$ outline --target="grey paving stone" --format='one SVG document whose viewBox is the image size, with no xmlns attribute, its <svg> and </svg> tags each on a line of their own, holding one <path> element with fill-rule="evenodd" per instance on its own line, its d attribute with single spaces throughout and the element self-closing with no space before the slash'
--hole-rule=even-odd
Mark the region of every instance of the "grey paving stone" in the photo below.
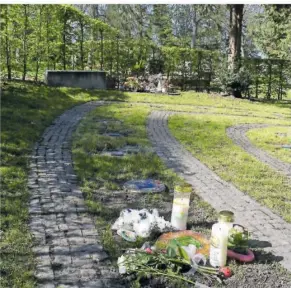
<svg viewBox="0 0 291 288">
<path fill-rule="evenodd" d="M 280 172 L 285 175 L 288 179 L 288 183 L 291 187 L 291 164 L 280 160 L 272 156 L 267 152 L 257 147 L 251 143 L 246 134 L 250 129 L 263 128 L 271 125 L 269 124 L 241 124 L 230 127 L 226 129 L 227 134 L 237 145 L 241 147 L 246 151 L 254 156 L 261 161 L 268 165 L 275 170 Z M 272 126 L 276 126 L 273 123 Z"/>
<path fill-rule="evenodd" d="M 38 243 L 33 249 L 36 255 L 37 266 L 36 275 L 38 287 L 57 287 L 61 285 L 65 287 L 89 287 L 95 283 L 97 288 L 105 285 L 98 278 L 94 269 L 97 261 L 106 258 L 107 254 L 103 250 L 102 246 L 98 244 L 98 234 L 92 220 L 83 213 L 87 211 L 81 190 L 76 185 L 77 177 L 74 173 L 70 148 L 72 133 L 77 125 L 84 115 L 103 103 L 96 101 L 77 106 L 65 112 L 52 123 L 45 131 L 40 142 L 35 145 L 31 159 L 28 183 L 31 193 L 29 206 L 30 218 L 30 228 Z M 87 253 L 88 257 L 78 258 L 77 253 Z M 85 233 L 81 234 L 83 228 Z"/>
<path fill-rule="evenodd" d="M 36 279 L 40 282 L 54 281 L 54 274 L 52 268 L 49 266 L 46 267 L 38 268 L 38 269 L 35 275 Z"/>
</svg>

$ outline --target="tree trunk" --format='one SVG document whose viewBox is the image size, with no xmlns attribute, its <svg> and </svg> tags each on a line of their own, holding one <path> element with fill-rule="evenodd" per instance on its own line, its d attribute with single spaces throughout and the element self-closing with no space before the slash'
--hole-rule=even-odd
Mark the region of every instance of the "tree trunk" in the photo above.
<svg viewBox="0 0 291 288">
<path fill-rule="evenodd" d="M 27 14 L 28 5 L 26 4 L 24 4 L 24 27 L 23 44 L 23 71 L 22 80 L 25 81 L 27 70 L 27 39 L 28 21 L 28 12 Z"/>
<path fill-rule="evenodd" d="M 67 18 L 67 14 L 66 12 L 64 13 L 63 26 L 62 36 L 63 44 L 63 69 L 66 70 L 66 30 Z"/>
<path fill-rule="evenodd" d="M 47 69 L 48 71 L 49 69 L 49 53 L 50 49 L 49 42 L 50 42 L 49 39 L 49 11 L 48 13 L 49 9 L 49 5 L 46 5 L 46 44 L 47 48 L 46 55 L 46 59 L 47 65 L 46 63 Z"/>
<path fill-rule="evenodd" d="M 279 82 L 280 80 L 278 95 L 278 100 L 282 100 L 283 94 L 283 67 L 284 63 L 282 60 L 280 63 L 280 77 Z"/>
<path fill-rule="evenodd" d="M 268 83 L 267 98 L 268 100 L 271 99 L 272 91 L 272 63 L 270 60 L 268 67 L 269 76 Z"/>
<path fill-rule="evenodd" d="M 81 36 L 80 46 L 80 50 L 81 66 L 82 70 L 84 70 L 84 54 L 83 50 L 84 34 L 84 25 L 83 20 L 80 20 Z"/>
<path fill-rule="evenodd" d="M 103 71 L 104 54 L 104 50 L 102 49 L 104 49 L 103 44 L 103 31 L 101 28 L 100 32 L 101 42 L 101 60 L 100 64 L 101 68 L 101 71 Z"/>
<path fill-rule="evenodd" d="M 196 41 L 198 29 L 198 24 L 196 11 L 194 9 L 192 5 L 190 6 L 191 16 L 191 24 L 192 28 L 191 39 L 191 48 L 193 49 L 196 45 Z"/>
<path fill-rule="evenodd" d="M 8 27 L 9 23 L 8 14 L 8 5 L 6 5 L 5 14 L 5 30 L 6 34 L 5 37 L 5 41 L 6 59 L 6 63 L 8 80 L 11 80 L 11 60 L 10 49 L 8 33 Z"/>
<path fill-rule="evenodd" d="M 119 70 L 119 37 L 117 37 L 117 69 L 116 67 L 117 75 L 117 80 L 118 90 L 120 86 Z"/>
<path fill-rule="evenodd" d="M 240 66 L 241 48 L 242 26 L 243 15 L 243 11 L 244 5 L 242 4 L 236 4 L 234 5 L 229 5 L 230 11 L 230 22 L 229 43 L 229 49 L 228 68 L 230 72 L 235 73 L 239 70 Z"/>
<path fill-rule="evenodd" d="M 38 76 L 39 68 L 41 61 L 41 55 L 40 46 L 42 34 L 42 7 L 40 4 L 39 9 L 39 32 L 37 46 L 37 55 L 36 66 L 35 81 L 38 81 Z"/>
</svg>

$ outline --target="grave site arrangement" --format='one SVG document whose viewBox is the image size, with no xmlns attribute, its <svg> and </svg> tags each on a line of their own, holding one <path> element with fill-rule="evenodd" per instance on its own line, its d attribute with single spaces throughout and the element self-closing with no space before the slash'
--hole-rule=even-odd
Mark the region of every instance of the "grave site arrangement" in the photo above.
<svg viewBox="0 0 291 288">
<path fill-rule="evenodd" d="M 291 288 L 291 94 L 290 50 L 291 32 L 290 5 L 145 5 L 109 5 L 105 4 L 75 5 L 1 5 L 1 169 L 0 287 L 40 287 L 45 288 L 90 287 L 172 287 Z"/>
</svg>

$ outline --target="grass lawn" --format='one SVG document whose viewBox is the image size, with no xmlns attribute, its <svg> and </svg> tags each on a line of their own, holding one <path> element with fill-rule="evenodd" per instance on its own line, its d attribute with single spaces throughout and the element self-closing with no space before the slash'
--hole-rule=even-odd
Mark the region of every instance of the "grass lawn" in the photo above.
<svg viewBox="0 0 291 288">
<path fill-rule="evenodd" d="M 153 106 L 158 105 L 165 105 L 172 110 L 201 112 L 205 111 L 232 114 L 243 114 L 247 116 L 257 116 L 269 118 L 286 118 L 291 120 L 290 110 L 291 104 L 288 104 L 280 102 L 271 103 L 251 102 L 245 99 L 237 99 L 230 97 L 223 97 L 216 95 L 204 93 L 197 93 L 193 91 L 189 91 L 187 92 L 182 92 L 180 96 L 172 96 L 159 94 L 145 93 L 124 92 L 124 93 L 114 97 L 120 101 L 144 103 L 151 103 Z M 81 97 L 90 98 L 101 92 L 94 90 L 70 89 L 70 91 L 65 92 L 69 95 L 74 96 L 77 94 Z M 113 91 L 103 91 L 104 99 L 112 100 L 112 96 L 108 98 Z"/>
<path fill-rule="evenodd" d="M 285 178 L 252 156 L 236 145 L 226 135 L 226 128 L 233 125 L 243 123 L 269 123 L 270 119 L 267 119 L 263 122 L 258 118 L 235 117 L 231 116 L 195 115 L 173 115 L 169 121 L 169 127 L 174 136 L 194 155 L 222 178 L 227 181 L 231 182 L 240 190 L 248 194 L 261 203 L 265 205 L 284 218 L 286 221 L 291 222 L 291 198 L 290 187 L 285 184 Z"/>
<path fill-rule="evenodd" d="M 265 127 L 267 128 L 252 129 L 247 132 L 247 135 L 253 144 L 265 150 L 275 157 L 285 162 L 291 163 L 291 149 L 282 148 L 281 145 L 287 145 L 291 146 L 291 127 Z"/>
</svg>

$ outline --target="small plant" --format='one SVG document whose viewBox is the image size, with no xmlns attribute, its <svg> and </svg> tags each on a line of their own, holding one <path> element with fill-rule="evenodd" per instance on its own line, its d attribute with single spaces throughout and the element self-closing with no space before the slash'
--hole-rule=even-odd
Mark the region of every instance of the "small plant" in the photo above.
<svg viewBox="0 0 291 288">
<path fill-rule="evenodd" d="M 113 237 L 111 227 L 109 224 L 104 230 L 102 234 L 102 240 L 101 238 L 102 244 L 104 248 L 110 255 L 113 259 L 117 258 L 118 254 L 118 247 Z"/>
<path fill-rule="evenodd" d="M 228 248 L 232 250 L 241 254 L 243 254 L 247 252 L 248 245 L 249 233 L 243 226 L 239 225 L 234 225 L 234 227 L 230 230 L 229 234 L 228 243 Z"/>
</svg>

